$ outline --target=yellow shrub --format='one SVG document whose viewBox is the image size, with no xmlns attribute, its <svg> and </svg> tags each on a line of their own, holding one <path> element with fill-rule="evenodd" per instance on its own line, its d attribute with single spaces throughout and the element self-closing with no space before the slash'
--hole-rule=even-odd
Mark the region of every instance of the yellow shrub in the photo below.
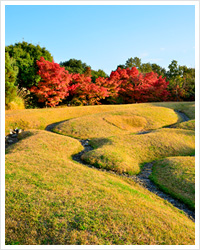
<svg viewBox="0 0 200 250">
<path fill-rule="evenodd" d="M 16 97 L 13 101 L 6 105 L 6 109 L 8 110 L 12 110 L 25 109 L 24 101 L 23 98 L 22 98 L 18 96 L 16 96 Z"/>
</svg>

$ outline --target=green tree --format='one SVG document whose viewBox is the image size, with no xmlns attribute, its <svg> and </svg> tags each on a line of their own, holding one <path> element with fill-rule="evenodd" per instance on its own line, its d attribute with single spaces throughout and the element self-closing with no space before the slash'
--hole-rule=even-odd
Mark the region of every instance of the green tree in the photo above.
<svg viewBox="0 0 200 250">
<path fill-rule="evenodd" d="M 150 63 L 145 63 L 141 64 L 141 66 L 139 68 L 140 72 L 144 73 L 148 73 L 153 71 Z"/>
<path fill-rule="evenodd" d="M 185 96 L 184 94 L 184 100 L 192 101 L 195 100 L 195 69 L 193 68 L 188 68 L 185 66 L 179 66 L 180 72 L 181 70 L 181 75 L 183 80 L 183 84 L 182 88 L 184 89 Z"/>
<path fill-rule="evenodd" d="M 128 68 L 137 67 L 135 68 L 140 69 L 141 65 L 141 59 L 137 57 L 132 58 L 132 57 L 128 59 L 125 64 L 125 67 Z"/>
<path fill-rule="evenodd" d="M 151 64 L 152 71 L 156 73 L 160 76 L 161 74 L 164 78 L 166 75 L 166 70 L 167 69 L 163 68 L 157 64 L 153 63 L 155 64 Z"/>
<path fill-rule="evenodd" d="M 80 60 L 75 59 L 71 59 L 69 60 L 64 62 L 60 62 L 60 66 L 65 67 L 66 71 L 67 69 L 69 73 L 75 73 L 84 74 L 88 67 L 92 68 L 89 66 L 85 63 L 84 63 Z"/>
<path fill-rule="evenodd" d="M 15 61 L 12 57 L 11 59 L 8 53 L 5 53 L 5 103 L 6 105 L 15 99 L 15 98 L 17 94 L 17 88 L 15 85 L 17 75 L 18 71 L 17 65 L 16 67 L 15 65 Z"/>
<path fill-rule="evenodd" d="M 92 82 L 94 82 L 95 84 L 95 82 L 98 77 L 102 77 L 107 78 L 108 76 L 103 70 L 99 69 L 98 71 L 92 70 L 91 72 L 92 78 Z"/>
<path fill-rule="evenodd" d="M 46 61 L 47 60 L 52 62 L 53 58 L 50 53 L 50 52 L 45 49 L 47 48 L 42 48 L 38 45 L 34 45 L 30 43 L 24 42 L 20 42 L 22 43 L 16 43 L 15 45 L 11 45 L 6 47 L 5 50 L 9 55 L 11 57 L 15 59 L 16 60 L 16 64 L 19 70 L 17 76 L 17 78 L 15 84 L 19 86 L 19 88 L 23 87 L 25 88 L 29 88 L 34 85 L 36 85 L 40 81 L 40 77 L 37 73 L 38 69 L 36 62 L 38 59 L 39 61 L 41 57 L 44 57 Z"/>
<path fill-rule="evenodd" d="M 179 66 L 177 61 L 175 60 L 174 59 L 168 67 L 169 69 L 166 74 L 167 75 L 167 79 L 169 82 L 169 89 L 172 95 L 172 97 L 178 101 L 183 100 L 194 100 L 195 94 L 195 70 L 191 68 L 187 68 L 186 66 Z"/>
<path fill-rule="evenodd" d="M 125 65 L 121 64 L 116 67 L 118 68 L 125 69 L 127 67 Z"/>
</svg>

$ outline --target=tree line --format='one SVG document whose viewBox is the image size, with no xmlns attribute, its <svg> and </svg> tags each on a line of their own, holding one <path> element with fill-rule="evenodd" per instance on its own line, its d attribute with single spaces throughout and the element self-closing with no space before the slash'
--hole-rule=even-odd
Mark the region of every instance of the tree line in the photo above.
<svg viewBox="0 0 200 250">
<path fill-rule="evenodd" d="M 5 51 L 5 101 L 6 107 L 21 93 L 21 97 L 25 98 L 26 108 L 34 108 L 66 104 L 71 105 L 115 104 L 120 103 L 150 102 L 163 101 L 193 101 L 195 97 L 195 69 L 184 66 L 180 66 L 176 60 L 172 61 L 167 70 L 156 64 L 146 63 L 142 63 L 140 58 L 136 57 L 128 59 L 125 64 L 119 65 L 113 70 L 109 76 L 102 70 L 94 70 L 88 65 L 80 60 L 74 59 L 58 63 L 55 63 L 52 56 L 49 51 L 45 48 L 25 42 L 21 42 L 14 45 L 6 46 Z"/>
</svg>

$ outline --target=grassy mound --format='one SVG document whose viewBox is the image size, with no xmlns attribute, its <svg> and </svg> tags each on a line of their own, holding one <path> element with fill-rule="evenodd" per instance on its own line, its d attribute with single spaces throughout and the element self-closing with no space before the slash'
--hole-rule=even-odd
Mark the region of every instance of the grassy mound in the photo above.
<svg viewBox="0 0 200 250">
<path fill-rule="evenodd" d="M 103 113 L 90 115 L 69 120 L 58 125 L 54 129 L 55 132 L 66 135 L 84 139 L 89 138 L 95 138 L 108 137 L 114 135 L 126 134 L 132 132 L 137 132 L 143 130 L 155 129 L 174 123 L 178 122 L 180 119 L 175 112 L 171 109 L 160 107 L 155 107 L 149 104 L 135 104 L 123 110 L 115 112 L 105 112 Z M 119 107 L 117 105 L 116 109 Z"/>
<path fill-rule="evenodd" d="M 52 123 L 58 122 L 78 117 L 82 117 L 86 115 L 91 115 L 99 113 L 115 111 L 116 113 L 124 110 L 128 111 L 139 111 L 138 113 L 136 112 L 132 115 L 136 115 L 144 117 L 146 113 L 151 122 L 153 118 L 153 123 L 155 126 L 155 119 L 157 115 L 157 120 L 159 124 L 156 125 L 155 128 L 177 122 L 177 118 L 172 111 L 168 111 L 167 115 L 164 114 L 160 117 L 160 111 L 167 111 L 166 108 L 171 109 L 179 109 L 186 113 L 191 119 L 194 119 L 194 102 L 188 102 L 182 103 L 170 102 L 168 103 L 153 103 L 139 104 L 117 105 L 103 105 L 97 106 L 71 107 L 57 108 L 35 109 L 30 109 L 14 111 L 10 110 L 6 110 L 5 115 L 5 130 L 6 134 L 9 133 L 9 129 L 18 127 L 26 129 L 45 129 L 46 126 Z M 154 113 L 152 117 L 151 116 L 152 111 Z M 166 109 L 160 109 L 164 107 Z M 168 117 L 172 115 L 174 117 Z"/>
<path fill-rule="evenodd" d="M 146 125 L 147 124 L 147 120 L 143 117 L 139 116 L 132 115 L 134 116 L 114 115 L 109 115 L 111 116 L 106 116 L 104 119 L 109 123 L 123 130 L 125 130 L 135 132 L 142 130 Z"/>
<path fill-rule="evenodd" d="M 171 157 L 159 161 L 154 164 L 152 173 L 151 178 L 161 189 L 186 203 L 190 208 L 195 209 L 195 157 Z"/>
<path fill-rule="evenodd" d="M 183 122 L 176 125 L 176 128 L 184 129 L 191 130 L 195 130 L 195 120 L 188 120 L 190 121 Z"/>
<path fill-rule="evenodd" d="M 9 147 L 6 156 L 6 244 L 20 244 L 24 245 L 41 244 L 65 245 L 70 244 L 80 245 L 113 244 L 141 245 L 145 244 L 194 245 L 195 230 L 194 223 L 182 213 L 167 202 L 157 197 L 132 181 L 90 168 L 71 161 L 71 155 L 83 149 L 77 140 L 44 131 L 31 130 L 32 135 Z"/>
<path fill-rule="evenodd" d="M 154 132 L 147 134 L 135 135 L 135 134 L 112 136 L 108 138 L 100 139 L 95 139 L 91 141 L 91 145 L 95 148 L 95 150 L 85 153 L 82 157 L 85 161 L 100 168 L 109 169 L 120 173 L 125 172 L 132 174 L 138 174 L 140 171 L 140 167 L 143 163 L 152 161 L 156 159 L 160 159 L 164 157 L 170 156 L 187 155 L 193 155 L 194 153 L 195 144 L 194 140 L 195 136 L 194 132 L 189 130 L 173 129 L 161 129 Z"/>
<path fill-rule="evenodd" d="M 165 107 L 173 109 L 182 111 L 184 113 L 191 119 L 195 119 L 195 102 L 159 102 L 157 103 L 153 103 L 153 105 L 160 107 Z"/>
</svg>

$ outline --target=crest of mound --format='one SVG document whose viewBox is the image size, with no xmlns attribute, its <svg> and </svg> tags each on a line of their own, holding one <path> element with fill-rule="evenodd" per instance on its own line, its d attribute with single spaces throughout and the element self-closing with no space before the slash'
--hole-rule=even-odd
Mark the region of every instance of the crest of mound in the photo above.
<svg viewBox="0 0 200 250">
<path fill-rule="evenodd" d="M 135 115 L 130 116 L 124 115 L 111 115 L 104 117 L 104 120 L 113 125 L 123 130 L 134 132 L 140 131 L 142 129 L 147 125 L 147 120 L 143 117 Z"/>
<path fill-rule="evenodd" d="M 119 135 L 122 133 L 136 132 L 141 130 L 146 126 L 147 122 L 146 118 L 139 116 L 135 115 L 119 114 L 118 115 L 110 113 L 104 114 L 91 115 L 82 117 L 74 118 L 76 119 L 71 119 L 58 125 L 54 129 L 54 131 L 63 134 L 77 138 L 87 139 L 88 138 L 93 139 L 91 138 L 111 137 L 109 136 Z"/>
</svg>

